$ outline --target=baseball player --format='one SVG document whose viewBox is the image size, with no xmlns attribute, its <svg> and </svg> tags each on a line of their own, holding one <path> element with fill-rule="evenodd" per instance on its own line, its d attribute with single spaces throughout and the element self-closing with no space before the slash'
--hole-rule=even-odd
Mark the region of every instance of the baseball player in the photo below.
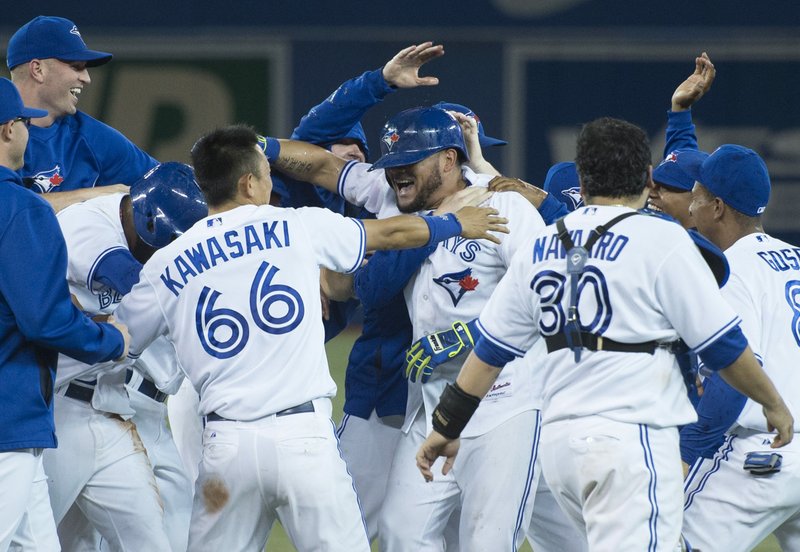
<svg viewBox="0 0 800 552">
<path fill-rule="evenodd" d="M 510 371 L 482 412 L 481 422 L 470 436 L 472 461 L 468 470 L 437 485 L 424 485 L 413 470 L 412 457 L 425 432 L 426 422 L 425 410 L 430 408 L 446 382 L 458 370 L 459 359 L 438 367 L 429 384 L 410 386 L 403 436 L 396 452 L 378 528 L 381 550 L 404 550 L 411 541 L 420 548 L 441 546 L 443 530 L 451 514 L 461 506 L 460 545 L 473 550 L 520 546 L 530 518 L 531 490 L 538 473 L 535 469 L 537 411 L 531 398 L 537 391 L 531 372 Z M 350 202 L 365 205 L 380 217 L 399 212 L 415 212 L 434 208 L 446 197 L 468 184 L 486 185 L 492 176 L 476 174 L 459 161 L 468 158 L 461 128 L 452 115 L 436 107 L 407 110 L 393 117 L 384 129 L 382 141 L 383 158 L 373 165 L 345 163 L 309 157 L 308 152 L 282 151 L 277 164 L 278 169 L 330 188 L 337 184 L 339 192 Z M 508 216 L 512 230 L 499 247 L 461 240 L 444 240 L 423 266 L 408 289 L 406 297 L 415 339 L 446 328 L 455 320 L 474 318 L 501 275 L 517 244 L 544 224 L 533 206 L 518 194 L 495 194 L 489 203 Z M 507 485 L 485 486 L 476 471 L 489 465 L 501 466 Z M 338 179 L 331 177 L 337 166 L 342 168 Z M 302 159 L 308 165 L 298 166 L 295 159 Z"/>
<path fill-rule="evenodd" d="M 89 367 L 62 357 L 56 381 L 56 424 L 62 437 L 59 448 L 47 453 L 44 462 L 49 478 L 51 500 L 63 547 L 69 549 L 79 546 L 82 531 L 68 522 L 60 523 L 74 503 L 113 549 L 136 548 L 167 550 L 170 546 L 165 531 L 165 522 L 170 524 L 171 544 L 178 550 L 186 548 L 191 499 L 190 484 L 182 474 L 161 469 L 157 488 L 151 464 L 136 426 L 130 419 L 136 406 L 144 431 L 147 450 L 163 449 L 158 439 L 165 410 L 162 396 L 152 379 L 144 379 L 138 373 L 128 379 L 134 383 L 129 395 L 125 388 L 126 371 L 118 369 L 91 377 L 85 377 Z M 71 291 L 84 310 L 94 315 L 110 315 L 138 279 L 142 264 L 155 251 L 207 213 L 202 194 L 194 181 L 190 167 L 177 163 L 167 163 L 156 167 L 132 186 L 131 194 L 110 194 L 70 206 L 57 214 L 66 240 L 69 258 L 67 276 Z M 168 348 L 157 344 L 139 360 L 141 369 L 157 380 L 160 387 L 175 390 L 181 376 Z M 161 489 L 169 500 L 169 516 L 163 514 Z M 173 446 L 174 465 L 181 465 Z"/>
<path fill-rule="evenodd" d="M 395 293 L 402 293 L 402 289 L 436 247 L 423 249 L 393 252 L 376 252 L 366 266 L 356 271 L 355 288 L 365 305 L 384 301 Z M 461 124 L 470 158 L 469 167 L 484 174 L 494 174 L 499 176 L 490 181 L 489 188 L 520 191 L 533 205 L 539 205 L 538 211 L 547 224 L 565 215 L 567 211 L 566 197 L 558 198 L 558 190 L 551 190 L 542 201 L 541 191 L 518 180 L 501 177 L 496 169 L 482 157 L 480 138 L 482 125 L 469 114 L 470 110 L 457 104 L 442 104 L 438 106 L 459 110 L 451 112 Z M 540 477 L 535 496 L 533 512 L 526 533 L 535 550 L 562 550 L 576 552 L 587 549 L 586 540 L 573 526 L 558 506 L 544 480 Z M 406 355 L 410 363 L 405 373 L 412 381 L 420 377 L 422 382 L 426 382 L 436 365 L 469 350 L 473 344 L 460 338 L 451 328 L 417 340 Z M 457 526 L 455 539 L 449 523 L 445 533 L 448 550 L 457 545 Z M 364 281 L 374 282 L 373 291 L 360 289 Z M 545 186 L 551 181 L 553 171 L 549 171 Z M 577 184 L 577 174 L 572 163 L 575 187 Z M 453 515 L 457 521 L 461 513 L 457 510 Z M 457 320 L 453 327 L 464 327 Z M 435 344 L 440 350 L 434 353 Z M 562 179 L 565 183 L 569 181 L 568 177 Z M 421 376 L 414 375 L 421 370 Z"/>
<path fill-rule="evenodd" d="M 650 153 L 645 131 L 624 121 L 603 117 L 584 126 L 578 139 L 576 162 L 586 205 L 538 234 L 517 254 L 507 274 L 478 319 L 481 336 L 454 384 L 447 386 L 432 417 L 434 429 L 418 452 L 417 464 L 426 480 L 434 479 L 434 461 L 441 455 L 446 456 L 443 473 L 460 470 L 459 436 L 506 363 L 537 343 L 545 343 L 548 353 L 537 366 L 545 379 L 541 455 L 544 474 L 560 505 L 587 536 L 590 550 L 675 550 L 679 543 L 682 511 L 682 480 L 676 427 L 696 419 L 668 344 L 681 336 L 714 370 L 762 404 L 769 424 L 779 429 L 772 446 L 784 446 L 792 440 L 793 417 L 768 377 L 762 372 L 740 329 L 738 316 L 725 303 L 708 268 L 684 230 L 670 221 L 637 212 L 645 204 L 650 173 Z"/>
<path fill-rule="evenodd" d="M 35 119 L 30 131 L 30 141 L 23 166 L 19 172 L 27 186 L 39 193 L 58 211 L 70 204 L 103 194 L 124 192 L 128 187 L 115 185 L 130 185 L 158 163 L 115 129 L 77 110 L 80 94 L 90 82 L 89 68 L 105 64 L 112 59 L 112 54 L 88 49 L 77 27 L 72 21 L 59 17 L 39 16 L 22 26 L 9 40 L 7 51 L 7 63 L 12 79 L 26 103 L 48 112 L 46 117 Z"/>
<path fill-rule="evenodd" d="M 798 454 L 796 441 L 777 452 L 769 448 L 769 427 L 765 423 L 759 406 L 739 393 L 714 374 L 705 379 L 705 391 L 698 405 L 699 421 L 681 429 L 681 457 L 690 468 L 686 481 L 684 532 L 692 544 L 702 550 L 749 551 L 773 531 L 783 551 L 800 549 L 800 494 L 795 467 Z M 742 319 L 742 329 L 764 370 L 780 389 L 796 420 L 800 403 L 800 383 L 794 369 L 800 359 L 798 329 L 798 248 L 764 233 L 761 218 L 769 199 L 771 187 L 766 165 L 754 151 L 737 145 L 722 145 L 697 168 L 691 206 L 692 218 L 701 232 L 723 249 L 730 264 L 731 276 L 721 293 Z M 792 431 L 799 431 L 796 421 Z"/>
<path fill-rule="evenodd" d="M 487 232 L 505 228 L 493 209 L 470 208 L 442 217 L 398 217 L 383 221 L 347 219 L 322 208 L 282 209 L 268 205 L 271 189 L 269 159 L 276 159 L 285 142 L 260 138 L 248 127 L 236 126 L 215 131 L 198 140 L 192 151 L 192 162 L 209 206 L 209 216 L 153 256 L 143 268 L 141 280 L 123 300 L 117 315 L 138 327 L 131 355 L 135 359 L 152 340 L 165 333 L 175 345 L 181 365 L 200 396 L 200 411 L 205 417 L 204 450 L 196 487 L 189 542 L 190 550 L 262 550 L 274 521 L 279 518 L 297 549 L 370 550 L 351 480 L 337 448 L 330 416 L 335 385 L 327 372 L 319 296 L 319 265 L 345 272 L 359 267 L 366 250 L 420 246 L 441 235 L 498 240 Z M 324 156 L 335 157 L 321 148 L 314 148 Z"/>
<path fill-rule="evenodd" d="M 0 267 L 0 308 L 4 314 L 0 330 L 0 466 L 0 551 L 6 552 L 13 538 L 27 550 L 55 550 L 59 548 L 42 465 L 42 449 L 56 447 L 55 425 L 53 419 L 53 391 L 58 351 L 89 363 L 108 361 L 126 355 L 127 330 L 119 324 L 98 324 L 88 319 L 72 304 L 64 277 L 67 262 L 64 241 L 51 208 L 42 200 L 23 188 L 20 177 L 14 172 L 22 166 L 28 137 L 28 124 L 32 118 L 45 116 L 46 112 L 25 107 L 17 90 L 9 80 L 0 78 L 0 215 L 3 231 L 0 235 L 0 252 L 4 260 Z M 46 232 L 50 239 L 40 240 L 41 232 Z"/>
<path fill-rule="evenodd" d="M 675 88 L 671 100 L 671 108 L 667 113 L 666 141 L 663 160 L 654 170 L 648 205 L 652 209 L 665 212 L 675 219 L 687 229 L 694 227 L 689 211 L 691 200 L 691 192 L 694 182 L 692 175 L 708 154 L 699 150 L 694 123 L 692 123 L 691 106 L 709 91 L 715 77 L 715 68 L 704 51 L 695 61 L 695 71 Z"/>
</svg>

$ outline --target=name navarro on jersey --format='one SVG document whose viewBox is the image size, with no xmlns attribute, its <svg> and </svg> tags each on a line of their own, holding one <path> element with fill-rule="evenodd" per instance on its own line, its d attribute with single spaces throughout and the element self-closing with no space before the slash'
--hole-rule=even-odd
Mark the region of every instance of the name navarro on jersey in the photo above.
<svg viewBox="0 0 800 552">
<path fill-rule="evenodd" d="M 219 240 L 220 236 L 212 236 L 179 254 L 159 277 L 169 291 L 177 297 L 189 279 L 221 263 L 260 251 L 291 246 L 288 224 L 286 220 L 247 225 L 242 228 L 226 232 L 220 237 L 225 241 L 222 245 Z M 171 272 L 172 264 L 177 274 L 174 278 Z"/>
<path fill-rule="evenodd" d="M 589 253 L 589 258 L 611 261 L 615 261 L 630 240 L 627 236 L 608 231 L 599 238 Z M 545 260 L 566 258 L 566 250 L 556 234 L 539 237 L 534 243 L 532 255 L 534 263 Z M 569 232 L 575 246 L 581 245 L 585 242 L 582 229 Z"/>
</svg>

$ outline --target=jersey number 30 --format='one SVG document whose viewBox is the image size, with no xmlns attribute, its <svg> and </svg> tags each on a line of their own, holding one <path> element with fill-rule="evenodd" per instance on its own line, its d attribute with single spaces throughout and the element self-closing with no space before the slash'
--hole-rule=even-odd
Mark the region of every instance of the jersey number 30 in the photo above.
<svg viewBox="0 0 800 552">
<path fill-rule="evenodd" d="M 580 276 L 578 284 L 578 303 L 581 307 L 581 331 L 598 334 L 602 334 L 609 326 L 612 316 L 612 311 L 608 288 L 605 277 L 601 271 L 595 267 L 589 265 Z M 551 336 L 563 331 L 566 320 L 563 304 L 565 296 L 569 294 L 569 283 L 567 278 L 558 272 L 547 270 L 539 273 L 531 280 L 530 288 L 541 297 L 541 315 L 539 325 L 540 332 L 544 336 Z M 590 302 L 594 305 L 593 316 L 589 317 L 588 306 Z M 590 301 L 586 301 L 585 294 L 590 296 Z"/>
<path fill-rule="evenodd" d="M 304 305 L 300 294 L 292 287 L 282 284 L 273 284 L 273 279 L 280 269 L 266 262 L 262 262 L 250 287 L 250 299 L 249 304 L 252 320 L 259 329 L 268 334 L 283 334 L 294 330 L 304 318 Z M 230 358 L 241 352 L 249 340 L 250 328 L 246 317 L 235 310 L 216 306 L 217 301 L 223 294 L 206 286 L 202 289 L 196 308 L 196 327 L 200 341 L 205 351 L 212 356 L 222 359 Z"/>
</svg>

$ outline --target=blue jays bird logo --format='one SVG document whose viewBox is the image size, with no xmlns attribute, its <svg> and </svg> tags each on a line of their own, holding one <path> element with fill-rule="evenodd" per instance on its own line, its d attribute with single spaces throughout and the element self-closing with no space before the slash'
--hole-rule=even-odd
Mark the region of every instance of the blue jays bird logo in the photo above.
<svg viewBox="0 0 800 552">
<path fill-rule="evenodd" d="M 56 165 L 54 168 L 46 171 L 39 172 L 31 177 L 34 186 L 42 193 L 48 193 L 54 188 L 59 186 L 64 180 L 60 173 L 60 166 Z"/>
<path fill-rule="evenodd" d="M 575 187 L 562 190 L 561 194 L 567 199 L 573 208 L 569 210 L 574 210 L 583 205 L 583 200 L 581 196 L 579 187 Z"/>
<path fill-rule="evenodd" d="M 454 306 L 457 306 L 459 302 L 466 293 L 475 290 L 479 284 L 479 280 L 472 277 L 472 269 L 469 268 L 459 272 L 445 274 L 432 280 L 437 284 L 445 289 L 451 297 Z"/>
<path fill-rule="evenodd" d="M 400 137 L 395 130 L 387 133 L 383 136 L 382 141 L 386 146 L 388 151 L 392 151 L 391 150 L 395 143 L 399 140 Z"/>
</svg>

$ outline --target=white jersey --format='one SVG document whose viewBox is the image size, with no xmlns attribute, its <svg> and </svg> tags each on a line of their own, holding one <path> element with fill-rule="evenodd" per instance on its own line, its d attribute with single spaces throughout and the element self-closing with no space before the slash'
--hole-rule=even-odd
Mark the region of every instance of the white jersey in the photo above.
<svg viewBox="0 0 800 552">
<path fill-rule="evenodd" d="M 800 372 L 796 369 L 800 361 L 800 248 L 761 233 L 754 233 L 741 238 L 725 251 L 730 267 L 730 278 L 722 290 L 722 295 L 742 318 L 742 329 L 753 351 L 768 375 L 782 395 L 795 420 L 795 432 L 800 431 Z M 766 422 L 760 405 L 749 399 L 736 422 L 741 426 L 750 429 L 767 432 Z"/>
<path fill-rule="evenodd" d="M 78 300 L 83 310 L 91 316 L 113 313 L 123 297 L 117 291 L 93 280 L 96 268 L 107 255 L 115 251 L 128 249 L 119 214 L 121 201 L 126 194 L 120 193 L 102 196 L 69 206 L 58 213 L 57 217 L 66 243 L 68 256 L 67 279 L 70 291 Z M 88 365 L 60 353 L 56 378 L 57 387 L 82 374 L 87 374 Z"/>
<path fill-rule="evenodd" d="M 537 210 L 520 195 L 515 193 L 499 193 L 493 195 L 486 205 L 497 209 L 501 216 L 508 218 L 510 234 L 501 236 L 501 245 L 484 240 L 472 240 L 456 237 L 443 241 L 424 263 L 405 289 L 406 302 L 413 328 L 413 340 L 450 327 L 457 320 L 468 322 L 476 318 L 509 265 L 516 250 L 545 226 Z M 481 435 L 521 412 L 540 407 L 540 390 L 530 363 L 545 352 L 540 348 L 528 358 L 510 363 L 483 401 L 464 432 L 465 437 Z M 397 214 L 396 197 L 382 170 L 369 171 L 370 164 L 352 162 L 344 168 L 338 182 L 339 193 L 348 201 L 376 213 L 381 218 Z M 454 381 L 466 357 L 462 357 L 438 366 L 427 384 L 410 384 L 404 431 L 408 431 L 419 409 L 425 407 L 428 433 L 432 430 L 430 417 L 446 384 Z M 473 186 L 486 186 L 493 176 L 476 173 L 464 166 L 461 175 Z"/>
<path fill-rule="evenodd" d="M 143 268 L 141 280 L 123 300 L 116 316 L 130 326 L 132 335 L 129 357 L 136 358 L 155 337 L 164 334 L 174 343 L 180 365 L 200 396 L 200 414 L 216 413 L 225 418 L 244 421 L 255 420 L 317 398 L 334 396 L 336 390 L 326 360 L 319 290 L 319 266 L 340 272 L 353 272 L 364 259 L 366 234 L 362 223 L 319 208 L 286 209 L 248 205 L 202 219 L 171 244 L 156 252 Z"/>
<path fill-rule="evenodd" d="M 617 223 L 595 244 L 582 276 L 578 307 L 583 330 L 623 343 L 668 342 L 681 338 L 698 354 L 741 321 L 725 302 L 708 267 L 684 229 L 673 222 L 646 215 L 635 215 Z M 665 427 L 686 424 L 696 420 L 674 355 L 661 348 L 653 354 L 583 350 L 581 362 L 576 364 L 570 348 L 550 352 L 537 367 L 545 372 L 543 423 L 597 414 L 615 421 Z M 554 335 L 562 331 L 570 298 L 564 250 L 552 224 L 517 254 L 507 274 L 481 314 L 479 324 L 490 342 L 516 355 L 528 350 L 542 336 Z M 578 209 L 564 218 L 576 244 L 584 243 L 592 229 L 631 209 L 614 206 L 591 206 Z"/>
<path fill-rule="evenodd" d="M 505 274 L 517 250 L 544 228 L 544 222 L 534 207 L 518 193 L 495 193 L 486 205 L 495 208 L 502 216 L 508 219 L 509 235 L 503 234 L 501 245 L 485 240 L 469 240 L 459 237 L 451 238 L 440 243 L 435 251 L 427 258 L 405 289 L 406 304 L 413 327 L 413 340 L 450 327 L 455 320 L 467 322 L 477 318 L 497 285 Z M 463 433 L 465 437 L 481 435 L 521 412 L 541 407 L 541 384 L 533 367 L 537 359 L 545 354 L 545 349 L 541 348 L 525 359 L 516 359 L 507 366 L 485 397 Z M 406 427 L 410 427 L 417 411 L 423 405 L 429 433 L 432 429 L 431 416 L 446 385 L 455 381 L 466 355 L 437 367 L 427 384 L 410 384 L 407 410 Z"/>
</svg>

